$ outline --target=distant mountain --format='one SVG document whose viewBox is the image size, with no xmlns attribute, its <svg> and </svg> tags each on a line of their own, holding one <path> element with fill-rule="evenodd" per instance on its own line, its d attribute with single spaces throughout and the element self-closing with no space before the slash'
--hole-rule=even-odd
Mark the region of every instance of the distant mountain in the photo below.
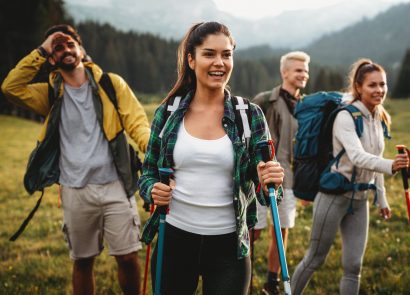
<svg viewBox="0 0 410 295">
<path fill-rule="evenodd" d="M 408 23 L 410 15 L 410 4 L 401 4 L 395 6 L 371 19 L 364 19 L 360 22 L 335 33 L 324 36 L 307 47 L 306 51 L 310 53 L 313 59 L 323 64 L 330 65 L 348 65 L 358 58 L 363 57 L 368 57 L 394 70 L 398 68 L 404 56 L 405 52 L 410 46 L 410 27 Z"/>
<path fill-rule="evenodd" d="M 401 4 L 390 8 L 384 12 L 377 15 L 370 19 L 364 19 L 357 23 L 339 31 L 331 34 L 327 34 L 312 43 L 308 46 L 302 49 L 310 54 L 314 63 L 329 66 L 336 66 L 345 70 L 352 63 L 360 57 L 365 57 L 370 58 L 384 66 L 394 74 L 398 69 L 406 51 L 410 46 L 410 28 L 408 21 L 410 14 L 410 4 Z M 246 59 L 257 59 L 271 57 L 277 57 L 291 49 L 278 49 L 268 45 L 261 45 L 248 48 L 237 52 L 238 57 Z"/>
<path fill-rule="evenodd" d="M 152 33 L 161 37 L 176 39 L 181 39 L 183 35 L 190 25 L 196 22 L 212 19 L 221 20 L 221 19 L 234 20 L 231 16 L 219 10 L 213 1 L 209 0 L 197 0 L 193 1 L 189 0 L 152 0 L 148 1 L 144 0 L 109 0 L 99 4 L 90 5 L 89 3 L 78 0 L 70 0 L 66 2 L 67 11 L 73 16 L 76 21 L 92 20 L 100 22 L 107 22 L 115 27 L 126 31 L 131 30 L 138 32 L 147 32 Z"/>
<path fill-rule="evenodd" d="M 131 30 L 139 32 L 149 32 L 167 38 L 180 39 L 191 24 L 199 21 L 210 20 L 220 21 L 228 25 L 232 31 L 238 43 L 238 48 L 244 48 L 257 45 L 266 44 L 276 48 L 298 48 L 306 46 L 324 35 L 339 30 L 360 20 L 364 17 L 371 17 L 382 11 L 386 10 L 392 4 L 382 0 L 358 0 L 353 3 L 348 1 L 315 10 L 303 10 L 286 12 L 274 17 L 267 17 L 256 21 L 238 18 L 219 10 L 212 0 L 152 0 L 148 1 L 142 0 L 103 0 L 95 4 L 85 0 L 66 0 L 66 7 L 76 21 L 93 20 L 102 23 L 107 22 L 118 28 L 126 31 Z"/>
<path fill-rule="evenodd" d="M 378 13 L 387 9 L 391 5 L 382 0 L 361 0 L 353 2 L 347 1 L 324 7 L 319 9 L 291 11 L 285 12 L 275 17 L 266 18 L 253 23 L 251 35 L 247 35 L 248 38 L 244 40 L 244 44 L 255 45 L 263 43 L 268 44 L 274 48 L 281 48 L 286 47 L 296 49 L 307 46 L 324 35 L 332 33 L 346 27 L 359 21 L 364 17 L 372 17 Z"/>
</svg>

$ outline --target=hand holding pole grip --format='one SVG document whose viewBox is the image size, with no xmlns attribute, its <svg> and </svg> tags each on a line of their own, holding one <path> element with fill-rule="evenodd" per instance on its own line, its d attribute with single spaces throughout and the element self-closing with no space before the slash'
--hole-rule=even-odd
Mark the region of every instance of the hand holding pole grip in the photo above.
<svg viewBox="0 0 410 295">
<path fill-rule="evenodd" d="M 408 171 L 406 168 L 402 168 L 401 171 L 402 178 L 404 191 L 406 200 L 408 217 L 408 218 L 410 222 L 410 199 L 409 192 L 408 175 Z M 407 152 L 406 149 L 407 148 L 403 145 L 397 145 L 396 147 L 398 151 L 399 154 L 403 154 Z"/>
<path fill-rule="evenodd" d="M 274 157 L 275 152 L 273 144 L 271 140 L 267 141 L 268 140 L 262 140 L 264 141 L 259 141 L 257 144 L 257 149 L 259 149 L 262 159 L 265 163 L 273 159 Z M 268 184 L 268 188 L 274 187 L 274 185 L 275 184 L 272 183 Z"/>
<path fill-rule="evenodd" d="M 406 168 L 402 168 L 401 171 L 402 178 L 403 182 L 404 189 L 409 189 L 408 178 L 408 170 Z M 396 149 L 397 149 L 399 154 L 404 154 L 406 153 L 405 146 L 403 145 L 396 145 Z"/>
<path fill-rule="evenodd" d="M 169 168 L 159 168 L 159 170 L 160 182 L 164 184 L 169 185 L 170 183 L 170 178 L 174 172 L 173 169 Z M 160 214 L 167 214 L 168 212 L 168 206 L 159 206 L 158 209 Z"/>
</svg>

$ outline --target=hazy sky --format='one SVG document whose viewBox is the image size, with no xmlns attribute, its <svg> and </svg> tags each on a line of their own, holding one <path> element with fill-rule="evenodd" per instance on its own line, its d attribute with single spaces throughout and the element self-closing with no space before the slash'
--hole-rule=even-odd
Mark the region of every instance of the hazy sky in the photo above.
<svg viewBox="0 0 410 295">
<path fill-rule="evenodd" d="M 272 15 L 276 15 L 288 10 L 309 9 L 314 9 L 335 4 L 341 2 L 349 1 L 354 5 L 355 1 L 349 0 L 214 0 L 218 7 L 220 9 L 224 11 L 229 12 L 236 16 L 251 18 L 257 18 Z M 392 3 L 410 2 L 410 0 L 383 0 L 383 2 Z"/>
<path fill-rule="evenodd" d="M 334 4 L 343 1 L 341 0 L 249 0 L 214 0 L 219 9 L 224 11 L 229 12 L 237 16 L 245 17 L 250 18 L 257 18 L 270 15 L 275 15 L 279 14 L 284 11 L 289 10 L 293 10 L 309 8 L 313 9 L 325 6 Z"/>
<path fill-rule="evenodd" d="M 267 16 L 276 15 L 288 10 L 307 9 L 314 9 L 339 3 L 340 2 L 348 2 L 348 1 L 354 5 L 356 1 L 350 0 L 212 0 L 215 2 L 219 9 L 237 16 L 255 19 Z M 116 0 L 65 0 L 66 2 L 71 3 L 90 5 L 109 5 Z M 410 0 L 380 0 L 380 1 L 393 3 L 410 2 Z M 372 2 L 374 0 L 359 0 L 362 1 L 368 1 Z M 175 0 L 176 5 L 178 5 L 178 0 Z M 133 0 L 127 0 L 132 4 Z"/>
</svg>

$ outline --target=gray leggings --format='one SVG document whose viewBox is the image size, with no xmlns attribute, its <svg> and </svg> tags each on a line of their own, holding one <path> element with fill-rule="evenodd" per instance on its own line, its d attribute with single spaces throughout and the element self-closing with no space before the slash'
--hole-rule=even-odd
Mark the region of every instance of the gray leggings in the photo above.
<svg viewBox="0 0 410 295">
<path fill-rule="evenodd" d="M 324 262 L 334 241 L 337 232 L 340 227 L 342 240 L 342 256 L 343 276 L 340 283 L 340 294 L 358 294 L 360 283 L 360 275 L 363 257 L 367 241 L 369 221 L 368 219 L 369 209 L 367 200 L 353 200 L 354 215 L 346 213 L 351 199 L 338 195 L 330 195 L 319 192 L 314 201 L 313 216 L 313 223 L 309 247 L 303 259 L 297 266 L 292 278 L 291 284 L 292 294 L 296 295 L 301 294 L 311 278 L 313 274 Z"/>
</svg>

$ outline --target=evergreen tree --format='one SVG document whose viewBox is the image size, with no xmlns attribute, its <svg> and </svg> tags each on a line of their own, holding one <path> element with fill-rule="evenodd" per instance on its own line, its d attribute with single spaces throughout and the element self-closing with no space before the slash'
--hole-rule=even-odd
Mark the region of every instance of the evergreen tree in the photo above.
<svg viewBox="0 0 410 295">
<path fill-rule="evenodd" d="M 396 83 L 393 93 L 393 97 L 398 98 L 406 98 L 410 97 L 410 48 L 408 48 L 406 53 L 401 65 L 401 67 Z"/>
<path fill-rule="evenodd" d="M 259 61 L 247 60 L 236 60 L 235 63 L 234 69 L 230 83 L 231 89 L 235 95 L 251 97 L 261 91 L 271 89 L 272 87 L 272 83 L 270 78 L 265 68 Z"/>
<path fill-rule="evenodd" d="M 2 36 L 0 40 L 0 82 L 2 82 L 8 73 L 17 63 L 22 58 L 32 50 L 40 45 L 43 39 L 44 34 L 47 28 L 55 24 L 62 23 L 72 24 L 72 19 L 67 16 L 64 9 L 64 5 L 62 0 L 15 0 L 11 1 L 0 1 L 0 35 Z M 4 98 L 2 93 L 0 93 L 0 112 L 7 113 L 13 112 L 25 116 L 31 116 L 30 113 L 24 112 L 8 103 Z"/>
<path fill-rule="evenodd" d="M 315 80 L 314 81 L 312 90 L 314 91 L 312 92 L 323 91 L 328 88 L 328 77 L 324 69 L 322 68 L 317 75 Z"/>
<path fill-rule="evenodd" d="M 339 91 L 342 89 L 343 85 L 343 77 L 337 72 L 327 68 L 320 68 L 318 73 L 314 79 L 313 88 L 312 87 L 313 92 L 322 91 Z"/>
</svg>

